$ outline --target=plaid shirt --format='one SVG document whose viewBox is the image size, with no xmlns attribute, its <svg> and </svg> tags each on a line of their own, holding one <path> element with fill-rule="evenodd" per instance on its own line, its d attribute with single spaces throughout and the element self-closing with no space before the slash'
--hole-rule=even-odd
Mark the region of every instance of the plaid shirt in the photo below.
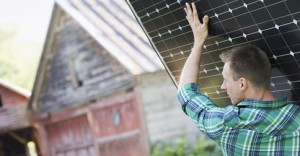
<svg viewBox="0 0 300 156">
<path fill-rule="evenodd" d="M 300 156 L 300 107 L 296 105 L 289 103 L 286 98 L 279 100 L 269 101 L 246 100 L 241 102 L 236 106 L 231 105 L 224 108 L 219 107 L 210 99 L 199 91 L 197 84 L 191 83 L 192 84 L 187 84 L 180 89 L 177 96 L 184 112 L 192 119 L 201 132 L 205 134 L 217 143 L 223 152 L 224 155 L 237 155 L 235 156 L 251 155 L 255 156 L 257 155 L 280 156 Z"/>
</svg>

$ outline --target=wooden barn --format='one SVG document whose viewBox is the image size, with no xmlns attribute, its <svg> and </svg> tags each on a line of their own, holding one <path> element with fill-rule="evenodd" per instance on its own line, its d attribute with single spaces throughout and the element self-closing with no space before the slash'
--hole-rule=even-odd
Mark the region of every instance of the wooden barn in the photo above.
<svg viewBox="0 0 300 156">
<path fill-rule="evenodd" d="M 36 140 L 34 128 L 32 126 L 30 111 L 28 109 L 28 100 L 30 96 L 30 92 L 6 80 L 0 79 L 0 156 L 16 156 L 20 155 L 29 156 L 29 152 L 28 145 L 29 142 L 35 142 Z"/>
<path fill-rule="evenodd" d="M 105 156 L 139 156 L 148 155 L 150 146 L 160 141 L 174 142 L 186 132 L 189 141 L 193 141 L 199 133 L 196 129 L 182 112 L 176 99 L 176 89 L 140 27 L 137 23 L 125 1 L 117 0 L 57 0 L 54 7 L 52 17 L 40 62 L 30 102 L 30 108 L 34 113 L 34 126 L 38 132 L 38 143 L 41 155 L 50 156 L 71 156 L 75 155 L 86 156 L 100 155 Z"/>
</svg>

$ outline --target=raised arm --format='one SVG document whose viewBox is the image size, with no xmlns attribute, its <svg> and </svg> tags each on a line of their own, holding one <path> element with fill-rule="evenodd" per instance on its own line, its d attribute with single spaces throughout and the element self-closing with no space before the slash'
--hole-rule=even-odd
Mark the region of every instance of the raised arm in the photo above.
<svg viewBox="0 0 300 156">
<path fill-rule="evenodd" d="M 186 6 L 184 9 L 186 13 L 186 17 L 191 27 L 193 33 L 194 39 L 194 44 L 191 53 L 188 58 L 185 64 L 181 73 L 179 84 L 179 89 L 184 85 L 188 83 L 197 83 L 198 76 L 200 65 L 201 56 L 203 48 L 203 46 L 208 35 L 208 26 L 207 26 L 209 19 L 207 15 L 204 16 L 203 20 L 203 24 L 200 22 L 195 3 L 190 4 L 186 2 Z"/>
</svg>

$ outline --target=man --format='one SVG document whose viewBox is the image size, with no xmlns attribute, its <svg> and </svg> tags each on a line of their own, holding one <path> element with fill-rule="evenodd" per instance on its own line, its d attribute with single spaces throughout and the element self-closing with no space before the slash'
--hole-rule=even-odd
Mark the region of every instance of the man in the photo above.
<svg viewBox="0 0 300 156">
<path fill-rule="evenodd" d="M 289 103 L 286 98 L 277 100 L 272 94 L 269 89 L 271 68 L 266 54 L 261 50 L 254 46 L 248 46 L 238 47 L 222 54 L 220 57 L 224 64 L 222 75 L 224 79 L 221 89 L 226 91 L 232 103 L 233 104 L 224 108 L 219 107 L 211 100 L 200 92 L 197 84 L 202 48 L 208 35 L 208 16 L 204 16 L 203 23 L 200 23 L 195 4 L 191 5 L 187 3 L 184 9 L 187 15 L 187 19 L 192 29 L 194 37 L 194 43 L 192 51 L 185 64 L 182 71 L 179 84 L 178 98 L 182 106 L 183 111 L 192 118 L 196 126 L 206 135 L 216 142 L 221 149 L 224 155 L 235 155 L 239 156 L 246 155 L 284 155 L 293 156 L 300 155 L 300 107 L 296 105 Z"/>
</svg>

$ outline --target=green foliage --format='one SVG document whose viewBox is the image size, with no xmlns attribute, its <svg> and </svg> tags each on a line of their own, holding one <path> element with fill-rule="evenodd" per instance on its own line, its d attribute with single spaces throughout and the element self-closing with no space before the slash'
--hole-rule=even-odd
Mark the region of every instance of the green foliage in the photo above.
<svg viewBox="0 0 300 156">
<path fill-rule="evenodd" d="M 10 26 L 0 27 L 0 78 L 5 79 L 20 86 L 29 90 L 31 90 L 35 77 L 37 66 L 41 51 L 42 45 L 38 43 L 31 41 L 27 39 L 22 34 L 16 27 Z"/>
<path fill-rule="evenodd" d="M 222 153 L 214 142 L 208 138 L 202 135 L 201 135 L 195 143 L 191 146 L 188 145 L 186 141 L 186 137 L 187 136 L 183 135 L 178 142 L 174 145 L 164 142 L 160 142 L 152 146 L 151 151 L 151 156 L 222 156 Z"/>
</svg>

